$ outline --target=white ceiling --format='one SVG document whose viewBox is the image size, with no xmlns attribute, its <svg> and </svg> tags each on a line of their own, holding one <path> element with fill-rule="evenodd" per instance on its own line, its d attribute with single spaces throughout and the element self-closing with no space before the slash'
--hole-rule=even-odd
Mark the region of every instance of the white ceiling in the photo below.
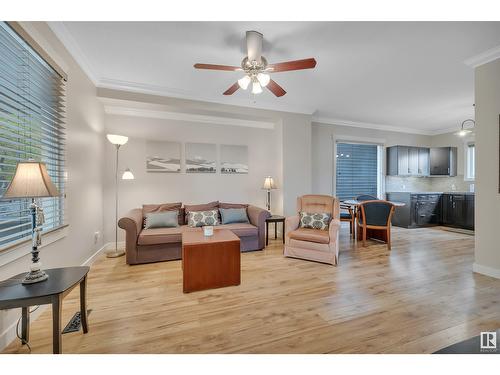
<svg viewBox="0 0 500 375">
<path fill-rule="evenodd" d="M 473 70 L 464 61 L 500 45 L 500 22 L 212 22 L 51 22 L 50 26 L 98 86 L 141 91 L 177 97 L 206 100 L 214 102 L 313 114 L 316 119 L 356 125 L 363 123 L 384 127 L 430 134 L 459 126 L 462 120 L 473 116 Z M 278 99 L 268 91 L 255 97 L 247 91 L 239 90 L 230 98 L 221 94 L 242 75 L 236 72 L 194 70 L 193 64 L 198 62 L 232 65 L 239 65 L 244 55 L 244 35 L 246 30 L 257 30 L 264 34 L 263 54 L 270 63 L 313 57 L 318 61 L 315 70 L 275 73 L 272 77 L 288 91 L 284 97 Z"/>
</svg>

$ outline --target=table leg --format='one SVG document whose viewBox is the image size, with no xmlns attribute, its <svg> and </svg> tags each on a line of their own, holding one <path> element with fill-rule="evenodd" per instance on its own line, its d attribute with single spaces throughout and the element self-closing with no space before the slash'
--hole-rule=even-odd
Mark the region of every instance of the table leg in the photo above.
<svg viewBox="0 0 500 375">
<path fill-rule="evenodd" d="M 29 343 L 29 330 L 30 318 L 29 307 L 24 307 L 22 308 L 22 312 L 21 331 L 22 345 L 25 345 L 28 341 Z"/>
<path fill-rule="evenodd" d="M 84 334 L 88 333 L 88 324 L 87 309 L 86 302 L 87 282 L 87 278 L 86 275 L 80 283 L 80 311 L 81 321 L 83 332 Z"/>
<path fill-rule="evenodd" d="M 282 239 L 284 245 L 285 242 L 285 223 L 283 220 L 282 225 Z"/>
<path fill-rule="evenodd" d="M 52 306 L 53 328 L 53 354 L 61 354 L 62 350 L 61 343 L 61 329 L 62 307 L 62 296 L 59 294 L 52 297 Z"/>
<path fill-rule="evenodd" d="M 277 238 L 277 228 L 278 222 L 275 222 L 274 224 L 275 238 L 276 240 Z"/>
<path fill-rule="evenodd" d="M 266 247 L 268 246 L 269 228 L 269 224 L 270 223 L 266 222 Z"/>
</svg>

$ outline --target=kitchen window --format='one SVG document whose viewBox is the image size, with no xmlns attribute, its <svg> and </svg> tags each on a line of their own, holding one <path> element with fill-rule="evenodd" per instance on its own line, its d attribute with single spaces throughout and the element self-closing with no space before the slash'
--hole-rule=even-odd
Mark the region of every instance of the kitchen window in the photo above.
<svg viewBox="0 0 500 375">
<path fill-rule="evenodd" d="M 466 175 L 465 173 L 466 180 L 470 180 L 471 181 L 475 180 L 475 144 L 473 143 L 468 143 L 466 149 Z"/>
<path fill-rule="evenodd" d="M 49 174 L 61 194 L 60 197 L 39 199 L 39 203 L 43 207 L 45 218 L 44 233 L 64 225 L 65 157 L 64 90 L 65 80 L 43 57 L 32 48 L 18 32 L 19 28 L 0 21 L 0 197 L 3 195 L 14 174 L 17 162 L 31 159 L 46 163 Z M 0 250 L 19 244 L 31 238 L 31 225 L 29 207 L 30 203 L 29 199 L 0 200 Z"/>
<path fill-rule="evenodd" d="M 375 197 L 379 196 L 380 174 L 380 146 L 372 144 L 349 143 L 345 142 L 337 142 L 335 155 L 336 161 L 336 189 L 335 196 L 341 200 L 352 199 L 359 195 L 371 195 Z"/>
</svg>

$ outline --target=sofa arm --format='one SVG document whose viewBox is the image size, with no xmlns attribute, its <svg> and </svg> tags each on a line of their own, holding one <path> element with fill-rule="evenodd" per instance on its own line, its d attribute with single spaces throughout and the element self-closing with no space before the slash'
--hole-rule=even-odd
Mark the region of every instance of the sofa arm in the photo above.
<svg viewBox="0 0 500 375">
<path fill-rule="evenodd" d="M 247 213 L 251 224 L 258 228 L 258 241 L 259 249 L 263 249 L 265 246 L 265 220 L 272 215 L 266 210 L 255 206 L 249 205 L 247 209 Z"/>
<path fill-rule="evenodd" d="M 330 251 L 334 253 L 335 255 L 335 265 L 339 264 L 338 263 L 339 253 L 339 235 L 340 231 L 341 223 L 339 219 L 334 219 L 330 221 L 329 230 L 329 236 L 330 240 L 329 245 Z"/>
<path fill-rule="evenodd" d="M 130 211 L 123 217 L 119 219 L 118 224 L 120 228 L 125 230 L 126 234 L 125 242 L 126 260 L 127 264 L 137 264 L 137 243 L 138 237 L 142 229 L 143 221 L 142 209 L 138 208 Z"/>
<path fill-rule="evenodd" d="M 298 215 L 294 215 L 296 216 L 291 216 L 286 218 L 285 221 L 285 234 L 284 232 L 285 240 L 285 244 L 288 245 L 290 240 L 288 234 L 293 231 L 297 229 L 298 229 L 299 225 L 300 219 Z"/>
</svg>

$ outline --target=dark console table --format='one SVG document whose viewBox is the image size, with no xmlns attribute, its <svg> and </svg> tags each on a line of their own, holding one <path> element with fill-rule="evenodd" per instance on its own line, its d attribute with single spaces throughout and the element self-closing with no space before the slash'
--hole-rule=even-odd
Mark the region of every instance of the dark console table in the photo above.
<svg viewBox="0 0 500 375">
<path fill-rule="evenodd" d="M 269 223 L 274 223 L 275 240 L 277 237 L 277 223 L 282 223 L 282 236 L 283 244 L 285 241 L 285 227 L 284 229 L 285 223 L 285 216 L 273 215 L 266 219 L 266 246 L 268 245 L 269 239 Z"/>
<path fill-rule="evenodd" d="M 89 267 L 70 267 L 66 268 L 59 268 L 44 270 L 49 276 L 48 280 L 33 284 L 23 285 L 22 280 L 26 273 L 22 273 L 4 281 L 0 282 L 0 309 L 22 308 L 22 335 L 23 343 L 29 341 L 29 310 L 30 306 L 48 304 L 52 304 L 53 328 L 53 354 L 61 354 L 61 324 L 62 300 L 71 290 L 79 284 L 80 286 L 80 310 L 83 332 L 87 334 L 88 330 L 86 299 L 86 289 L 87 275 L 89 271 Z"/>
</svg>

